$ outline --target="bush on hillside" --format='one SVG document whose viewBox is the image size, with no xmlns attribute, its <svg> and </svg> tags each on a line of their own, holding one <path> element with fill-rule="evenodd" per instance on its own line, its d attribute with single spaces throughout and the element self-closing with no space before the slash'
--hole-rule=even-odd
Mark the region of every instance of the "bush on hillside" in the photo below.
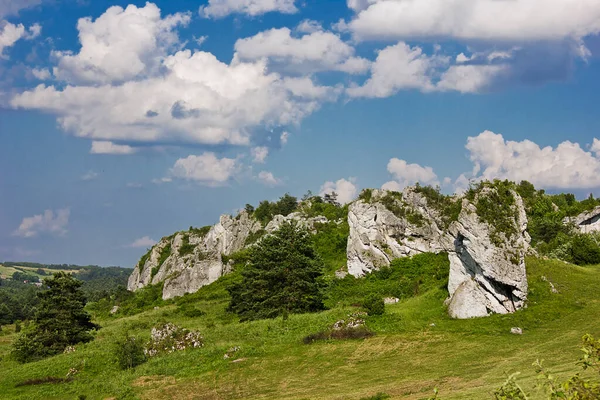
<svg viewBox="0 0 600 400">
<path fill-rule="evenodd" d="M 385 306 L 384 299 L 380 296 L 374 293 L 369 295 L 364 299 L 363 303 L 363 307 L 369 315 L 383 315 L 385 311 Z"/>
<path fill-rule="evenodd" d="M 114 356 L 119 367 L 123 370 L 134 368 L 142 363 L 146 362 L 147 358 L 145 352 L 144 346 L 139 338 L 127 335 L 125 337 L 115 342 L 113 349 Z"/>
</svg>

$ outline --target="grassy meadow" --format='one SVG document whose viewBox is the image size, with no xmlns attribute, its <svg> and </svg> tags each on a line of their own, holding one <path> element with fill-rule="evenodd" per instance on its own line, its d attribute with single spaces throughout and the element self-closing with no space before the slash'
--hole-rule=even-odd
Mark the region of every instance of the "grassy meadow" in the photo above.
<svg viewBox="0 0 600 400">
<path fill-rule="evenodd" d="M 369 339 L 337 341 L 333 340 L 304 344 L 302 339 L 309 334 L 323 330 L 338 320 L 359 309 L 348 301 L 335 301 L 329 310 L 314 314 L 292 315 L 287 320 L 277 319 L 239 323 L 236 316 L 225 311 L 229 298 L 225 288 L 232 278 L 227 276 L 193 294 L 131 316 L 110 316 L 104 312 L 95 312 L 95 321 L 102 326 L 93 342 L 78 345 L 76 351 L 27 364 L 20 364 L 8 357 L 15 326 L 5 326 L 0 334 L 0 398 L 5 399 L 274 399 L 362 399 L 384 392 L 394 399 L 427 399 L 438 387 L 441 399 L 491 399 L 493 390 L 504 382 L 507 374 L 520 371 L 519 382 L 535 399 L 545 398 L 535 389 L 536 377 L 532 363 L 538 359 L 559 377 L 567 377 L 578 371 L 581 338 L 586 332 L 600 337 L 600 266 L 579 267 L 558 261 L 529 258 L 527 262 L 530 290 L 528 308 L 511 315 L 494 315 L 487 318 L 467 320 L 451 320 L 446 314 L 443 302 L 447 294 L 441 285 L 430 287 L 414 297 L 407 297 L 396 304 L 386 305 L 385 315 L 366 317 L 366 326 L 376 334 Z M 205 347 L 155 357 L 134 369 L 123 371 L 118 369 L 113 356 L 114 342 L 127 333 L 148 339 L 152 326 L 167 321 L 203 333 Z M 71 367 L 80 371 L 70 382 L 20 386 L 26 380 L 65 376 Z M 241 349 L 230 358 L 224 359 L 224 354 L 235 345 Z M 511 327 L 522 327 L 524 335 L 511 335 Z M 205 315 L 190 317 L 190 310 L 201 310 Z M 549 281 L 560 293 L 551 293 Z"/>
</svg>

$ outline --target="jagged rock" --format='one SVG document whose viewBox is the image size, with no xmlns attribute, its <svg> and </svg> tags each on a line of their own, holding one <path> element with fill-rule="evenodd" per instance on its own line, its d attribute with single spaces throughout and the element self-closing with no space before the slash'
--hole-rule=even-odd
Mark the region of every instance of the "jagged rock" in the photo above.
<svg viewBox="0 0 600 400">
<path fill-rule="evenodd" d="M 454 251 L 449 252 L 450 270 L 448 289 L 451 298 L 458 296 L 472 296 L 466 303 L 481 302 L 483 295 L 486 311 L 479 308 L 457 312 L 455 307 L 453 312 L 468 317 L 486 316 L 490 313 L 511 313 L 524 306 L 528 289 L 524 257 L 529 245 L 530 238 L 526 231 L 527 219 L 521 197 L 512 192 L 515 203 L 513 208 L 514 216 L 511 220 L 514 230 L 508 237 L 504 232 L 493 234 L 495 228 L 478 216 L 476 206 L 464 198 L 462 208 L 458 221 L 451 223 L 450 232 L 454 238 Z M 467 285 L 468 290 L 462 290 L 456 294 L 458 287 L 466 281 L 474 282 L 478 285 Z M 487 188 L 477 194 L 476 201 L 478 196 L 488 196 L 491 189 Z"/>
<path fill-rule="evenodd" d="M 118 312 L 119 308 L 120 307 L 116 305 L 114 306 L 113 306 L 110 312 L 110 314 L 114 314 Z"/>
<path fill-rule="evenodd" d="M 515 191 L 509 192 L 514 201 L 507 224 L 513 228 L 508 236 L 503 232 L 496 232 L 495 227 L 480 219 L 475 205 L 480 196 L 491 196 L 496 188 L 484 187 L 476 196 L 473 203 L 463 197 L 459 216 L 446 229 L 439 210 L 428 204 L 428 199 L 413 188 L 406 188 L 401 195 L 396 194 L 395 202 L 390 201 L 391 194 L 385 191 L 373 191 L 369 202 L 359 200 L 350 206 L 348 219 L 350 227 L 347 251 L 349 273 L 355 276 L 361 276 L 368 272 L 390 264 L 393 259 L 428 252 L 438 253 L 447 251 L 450 263 L 450 271 L 448 288 L 450 296 L 448 302 L 450 315 L 456 318 L 467 318 L 485 316 L 491 313 L 510 313 L 524 306 L 527 294 L 527 283 L 524 256 L 529 248 L 530 238 L 526 232 L 527 219 L 521 198 Z M 396 208 L 396 213 L 391 211 L 389 207 Z M 453 198 L 447 201 L 462 201 Z"/>
<path fill-rule="evenodd" d="M 144 265 L 138 265 L 130 277 L 128 283 L 128 289 L 134 291 L 149 284 L 164 282 L 163 293 L 163 299 L 167 299 L 196 291 L 201 287 L 213 282 L 223 275 L 230 271 L 230 266 L 222 262 L 222 255 L 230 255 L 243 248 L 248 237 L 262 228 L 260 223 L 248 215 L 246 211 L 242 211 L 236 218 L 226 215 L 221 216 L 219 223 L 211 227 L 205 235 L 201 231 L 179 232 L 173 236 L 164 238 L 150 250 L 150 254 Z M 185 242 L 193 247 L 190 252 L 189 246 L 182 252 Z M 165 260 L 163 252 L 169 253 Z"/>
<path fill-rule="evenodd" d="M 395 297 L 387 297 L 385 298 L 384 299 L 384 304 L 395 304 L 399 302 L 399 299 Z"/>
<path fill-rule="evenodd" d="M 513 334 L 520 335 L 524 334 L 523 333 L 522 329 L 519 327 L 513 327 L 510 332 Z"/>
<path fill-rule="evenodd" d="M 438 253 L 450 249 L 452 245 L 452 239 L 442 231 L 435 221 L 432 214 L 433 210 L 428 210 L 426 199 L 421 195 L 408 188 L 402 193 L 401 199 L 397 199 L 398 207 L 403 207 L 411 211 L 419 223 L 410 223 L 407 218 L 396 215 L 379 201 L 390 193 L 383 190 L 373 190 L 370 202 L 359 200 L 351 204 L 349 208 L 348 219 L 350 230 L 347 247 L 347 258 L 348 272 L 355 276 L 360 276 L 384 266 L 388 266 L 393 259 L 428 252 Z"/>
<path fill-rule="evenodd" d="M 281 225 L 288 222 L 295 221 L 298 225 L 311 231 L 314 233 L 314 225 L 317 223 L 327 223 L 328 221 L 327 217 L 321 216 L 306 218 L 301 212 L 294 212 L 286 216 L 280 215 L 275 215 L 271 221 L 266 225 L 265 230 L 267 233 L 271 233 L 279 229 Z"/>
<path fill-rule="evenodd" d="M 597 206 L 592 210 L 582 213 L 575 217 L 571 218 L 565 218 L 564 222 L 567 224 L 572 224 L 582 233 L 589 233 L 597 231 L 600 231 L 600 206 Z"/>
</svg>

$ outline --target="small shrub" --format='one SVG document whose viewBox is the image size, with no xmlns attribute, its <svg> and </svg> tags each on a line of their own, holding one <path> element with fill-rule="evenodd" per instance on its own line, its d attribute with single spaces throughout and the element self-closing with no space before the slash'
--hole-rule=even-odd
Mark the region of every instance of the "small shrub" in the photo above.
<svg viewBox="0 0 600 400">
<path fill-rule="evenodd" d="M 118 341 L 115 343 L 113 352 L 119 367 L 123 370 L 134 368 L 147 360 L 142 342 L 138 338 L 126 335 L 123 339 Z"/>
<path fill-rule="evenodd" d="M 311 334 L 303 338 L 303 343 L 308 344 L 314 343 L 316 341 L 327 340 L 364 339 L 373 336 L 373 333 L 364 325 L 365 321 L 361 318 L 367 315 L 363 312 L 360 312 L 348 315 L 348 318 L 336 322 L 327 330 Z"/>
<path fill-rule="evenodd" d="M 196 247 L 196 245 L 190 244 L 189 241 L 189 235 L 184 235 L 182 240 L 182 244 L 179 248 L 179 256 L 182 257 L 193 253 L 193 252 Z"/>
<path fill-rule="evenodd" d="M 21 332 L 21 325 L 19 321 L 16 321 L 15 324 L 15 333 L 17 333 Z"/>
<path fill-rule="evenodd" d="M 363 302 L 363 307 L 369 315 L 383 315 L 385 311 L 385 305 L 384 301 L 382 297 L 376 294 L 369 294 Z"/>
</svg>

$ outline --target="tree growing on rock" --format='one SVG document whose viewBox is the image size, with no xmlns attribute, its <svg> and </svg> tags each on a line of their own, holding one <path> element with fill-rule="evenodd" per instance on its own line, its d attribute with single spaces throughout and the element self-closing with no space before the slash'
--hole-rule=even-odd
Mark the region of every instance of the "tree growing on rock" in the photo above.
<svg viewBox="0 0 600 400">
<path fill-rule="evenodd" d="M 321 280 L 323 265 L 314 248 L 308 232 L 294 223 L 284 223 L 279 230 L 265 237 L 258 243 L 249 249 L 249 262 L 241 273 L 242 281 L 232 286 L 228 289 L 231 295 L 229 310 L 238 314 L 241 321 L 276 317 L 280 315 L 286 316 L 290 313 L 316 312 L 323 309 L 322 286 Z"/>
<path fill-rule="evenodd" d="M 76 279 L 69 273 L 59 272 L 43 282 L 49 289 L 38 294 L 39 300 L 38 310 L 33 319 L 34 323 L 32 329 L 20 335 L 15 342 L 13 354 L 18 361 L 25 362 L 31 361 L 60 353 L 68 346 L 83 342 L 87 342 L 93 339 L 90 330 L 100 328 L 91 321 L 91 317 L 84 309 L 86 302 L 85 296 L 81 289 L 82 282 Z"/>
</svg>

